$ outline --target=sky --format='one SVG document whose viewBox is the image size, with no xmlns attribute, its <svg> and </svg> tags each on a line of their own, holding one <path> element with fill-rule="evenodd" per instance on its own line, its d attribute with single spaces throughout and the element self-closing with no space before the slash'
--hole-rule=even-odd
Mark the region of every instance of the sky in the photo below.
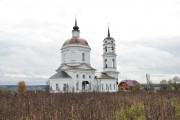
<svg viewBox="0 0 180 120">
<path fill-rule="evenodd" d="M 23 79 L 28 85 L 42 84 L 46 84 L 46 80 L 51 76 L 56 73 L 55 70 L 60 66 L 61 54 L 60 49 L 66 40 L 72 37 L 71 31 L 76 17 L 78 25 L 81 31 L 80 36 L 88 41 L 91 48 L 91 66 L 95 68 L 98 71 L 102 71 L 102 54 L 103 50 L 102 46 L 104 38 L 107 36 L 107 29 L 109 24 L 111 36 L 115 39 L 116 44 L 117 62 L 117 68 L 120 73 L 119 76 L 119 81 L 126 79 L 137 80 L 141 83 L 146 83 L 146 73 L 150 74 L 150 78 L 153 83 L 158 83 L 163 79 L 169 80 L 176 76 L 180 76 L 180 0 L 0 0 L 0 85 L 14 85 Z"/>
</svg>

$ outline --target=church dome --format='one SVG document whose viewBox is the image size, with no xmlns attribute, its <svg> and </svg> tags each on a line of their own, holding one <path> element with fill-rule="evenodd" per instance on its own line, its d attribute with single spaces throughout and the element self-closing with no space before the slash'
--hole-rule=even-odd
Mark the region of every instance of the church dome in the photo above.
<svg viewBox="0 0 180 120">
<path fill-rule="evenodd" d="M 64 47 L 70 45 L 76 44 L 79 45 L 88 46 L 89 47 L 88 43 L 85 39 L 81 38 L 77 37 L 79 38 L 75 37 L 72 37 L 72 38 L 65 41 L 62 47 Z"/>
</svg>

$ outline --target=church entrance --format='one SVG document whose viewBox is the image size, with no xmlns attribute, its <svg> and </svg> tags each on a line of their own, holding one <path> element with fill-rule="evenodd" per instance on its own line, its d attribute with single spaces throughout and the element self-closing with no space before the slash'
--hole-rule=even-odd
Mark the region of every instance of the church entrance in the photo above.
<svg viewBox="0 0 180 120">
<path fill-rule="evenodd" d="M 89 82 L 87 81 L 83 81 L 82 84 L 82 91 L 88 91 Z"/>
</svg>

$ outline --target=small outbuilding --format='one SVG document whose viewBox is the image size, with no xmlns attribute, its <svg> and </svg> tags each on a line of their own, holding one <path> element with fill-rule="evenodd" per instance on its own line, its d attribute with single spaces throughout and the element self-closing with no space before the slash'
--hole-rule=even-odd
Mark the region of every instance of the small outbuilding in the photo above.
<svg viewBox="0 0 180 120">
<path fill-rule="evenodd" d="M 128 90 L 133 90 L 133 88 L 136 84 L 140 84 L 135 80 L 123 80 L 119 83 L 118 87 L 119 91 L 125 90 L 123 91 Z"/>
</svg>

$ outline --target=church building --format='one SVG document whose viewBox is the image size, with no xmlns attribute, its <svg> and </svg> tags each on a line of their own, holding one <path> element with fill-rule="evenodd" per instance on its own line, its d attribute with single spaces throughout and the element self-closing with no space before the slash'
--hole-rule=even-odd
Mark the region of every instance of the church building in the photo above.
<svg viewBox="0 0 180 120">
<path fill-rule="evenodd" d="M 49 78 L 48 81 L 50 87 L 50 91 L 51 93 L 66 92 L 117 92 L 118 90 L 118 83 L 117 85 L 119 71 L 117 71 L 116 64 L 116 59 L 115 46 L 116 48 L 114 37 L 113 39 L 110 35 L 109 26 L 108 29 L 108 33 L 107 37 L 103 40 L 103 56 L 102 54 L 103 59 L 102 64 L 103 62 L 103 71 L 101 72 L 94 72 L 97 70 L 91 66 L 90 57 L 91 48 L 86 40 L 82 38 L 80 38 L 80 32 L 79 28 L 77 24 L 77 20 L 75 20 L 75 25 L 73 28 L 72 33 L 72 37 L 64 42 L 64 43 L 61 48 L 61 63 L 60 67 L 56 70 L 56 73 Z"/>
</svg>

